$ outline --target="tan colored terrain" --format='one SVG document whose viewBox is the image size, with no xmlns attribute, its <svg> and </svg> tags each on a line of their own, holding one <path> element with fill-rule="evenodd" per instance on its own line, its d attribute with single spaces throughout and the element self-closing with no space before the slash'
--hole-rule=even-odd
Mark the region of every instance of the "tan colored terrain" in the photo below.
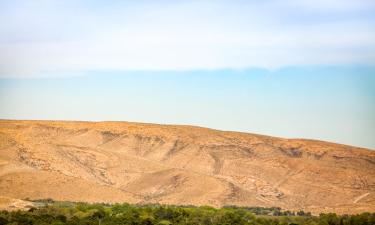
<svg viewBox="0 0 375 225">
<path fill-rule="evenodd" d="M 35 206 L 33 202 L 17 199 L 10 198 L 8 197 L 0 196 L 0 209 L 3 210 L 13 211 L 14 210 L 27 210 Z"/>
<path fill-rule="evenodd" d="M 11 121 L 1 120 L 0 125 L 0 196 L 19 199 L 31 199 L 52 198 L 56 200 L 99 202 L 162 203 L 174 204 L 215 205 L 279 206 L 285 209 L 297 210 L 301 209 L 314 212 L 356 213 L 366 211 L 375 211 L 375 151 L 318 141 L 294 139 L 284 139 L 251 134 L 221 131 L 197 127 L 144 124 L 123 122 L 66 122 L 44 121 Z"/>
</svg>

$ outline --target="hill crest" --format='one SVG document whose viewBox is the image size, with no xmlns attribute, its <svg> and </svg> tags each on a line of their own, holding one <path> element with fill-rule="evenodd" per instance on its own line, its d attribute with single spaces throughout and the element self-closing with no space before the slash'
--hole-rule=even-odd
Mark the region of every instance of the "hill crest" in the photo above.
<svg viewBox="0 0 375 225">
<path fill-rule="evenodd" d="M 179 125 L 165 125 L 124 122 L 37 121 L 22 121 L 0 120 L 0 193 L 9 198 L 30 199 L 52 198 L 58 200 L 101 202 L 153 203 L 207 205 L 220 206 L 225 205 L 276 206 L 286 209 L 320 212 L 354 213 L 366 211 L 375 211 L 375 152 L 366 149 L 320 141 L 299 139 L 286 139 L 247 133 L 222 131 L 199 127 Z"/>
</svg>

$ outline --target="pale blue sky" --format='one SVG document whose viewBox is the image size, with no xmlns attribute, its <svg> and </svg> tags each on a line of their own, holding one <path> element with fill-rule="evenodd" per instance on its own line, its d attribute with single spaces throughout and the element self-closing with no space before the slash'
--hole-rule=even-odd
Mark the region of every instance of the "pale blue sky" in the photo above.
<svg viewBox="0 0 375 225">
<path fill-rule="evenodd" d="M 286 137 L 298 137 L 319 139 L 366 147 L 375 148 L 375 2 L 370 0 L 317 0 L 313 1 L 285 0 L 247 1 L 243 0 L 193 1 L 142 0 L 138 1 L 0 0 L 0 118 L 24 119 L 113 120 L 197 125 L 221 129 L 242 131 Z"/>
<path fill-rule="evenodd" d="M 185 70 L 229 68 L 241 69 L 252 67 L 276 68 L 299 65 L 373 64 L 375 60 L 375 0 L 268 0 L 264 1 L 226 0 L 209 1 L 201 0 L 183 0 L 179 1 L 157 0 L 125 1 L 35 0 L 0 0 L 0 77 L 50 76 L 54 73 L 79 73 L 80 71 L 113 69 L 122 70 Z"/>
</svg>

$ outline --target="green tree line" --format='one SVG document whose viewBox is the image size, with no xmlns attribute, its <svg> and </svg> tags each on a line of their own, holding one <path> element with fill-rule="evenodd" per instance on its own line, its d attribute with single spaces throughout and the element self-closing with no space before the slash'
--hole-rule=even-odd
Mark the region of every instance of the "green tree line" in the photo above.
<svg viewBox="0 0 375 225">
<path fill-rule="evenodd" d="M 157 205 L 103 204 L 97 204 L 79 203 L 46 201 L 38 203 L 42 205 L 36 208 L 31 208 L 27 211 L 0 211 L 0 225 L 4 224 L 21 225 L 33 225 L 31 224 L 46 225 L 48 224 L 57 225 L 69 224 L 74 225 L 110 225 L 120 224 L 129 225 L 136 225 L 140 224 L 150 225 L 154 224 L 165 225 L 175 224 L 180 225 L 194 224 L 209 225 L 217 224 L 224 225 L 290 225 L 294 224 L 307 225 L 375 225 L 375 213 L 364 213 L 357 215 L 337 215 L 332 213 L 313 216 L 309 213 L 301 211 L 297 212 L 283 211 L 279 208 L 247 207 L 228 206 L 221 208 L 215 208 L 207 206 L 199 206 L 201 207 L 189 206 Z"/>
</svg>

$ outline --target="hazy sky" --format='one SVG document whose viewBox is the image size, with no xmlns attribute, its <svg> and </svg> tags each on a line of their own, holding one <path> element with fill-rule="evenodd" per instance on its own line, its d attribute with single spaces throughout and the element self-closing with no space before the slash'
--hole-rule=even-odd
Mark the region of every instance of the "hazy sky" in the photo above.
<svg viewBox="0 0 375 225">
<path fill-rule="evenodd" d="M 367 147 L 375 148 L 375 1 L 371 0 L 276 0 L 254 1 L 247 0 L 187 1 L 149 0 L 128 1 L 30 0 L 0 0 L 0 118 L 30 119 L 117 120 L 164 123 L 192 124 L 222 129 L 243 131 L 287 137 L 299 137 L 319 139 Z"/>
</svg>

